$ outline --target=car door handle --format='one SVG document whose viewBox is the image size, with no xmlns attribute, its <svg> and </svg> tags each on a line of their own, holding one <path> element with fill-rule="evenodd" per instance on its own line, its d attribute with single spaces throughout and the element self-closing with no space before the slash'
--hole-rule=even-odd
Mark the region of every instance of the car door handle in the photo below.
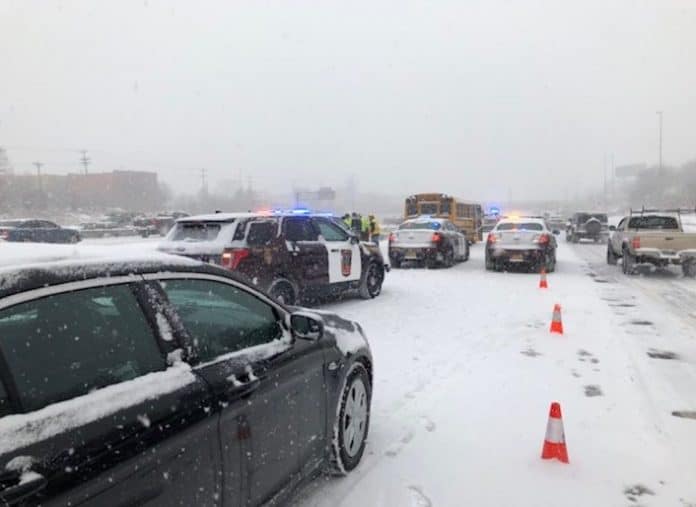
<svg viewBox="0 0 696 507">
<path fill-rule="evenodd" d="M 330 251 L 333 253 L 335 253 L 339 252 L 339 249 L 331 249 Z"/>
<path fill-rule="evenodd" d="M 46 487 L 48 483 L 47 479 L 41 475 L 35 474 L 36 476 L 27 481 L 5 489 L 0 492 L 0 500 L 3 504 L 12 505 L 37 493 Z"/>
</svg>

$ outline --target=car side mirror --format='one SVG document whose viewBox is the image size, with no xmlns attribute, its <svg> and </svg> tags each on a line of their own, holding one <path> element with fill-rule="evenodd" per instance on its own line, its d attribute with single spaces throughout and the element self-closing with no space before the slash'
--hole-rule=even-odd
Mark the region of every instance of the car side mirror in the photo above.
<svg viewBox="0 0 696 507">
<path fill-rule="evenodd" d="M 610 225 L 609 227 L 609 231 L 616 231 L 616 227 L 614 225 Z"/>
<path fill-rule="evenodd" d="M 297 312 L 290 315 L 290 327 L 294 337 L 311 341 L 319 340 L 323 336 L 324 330 L 324 325 L 322 321 L 315 317 L 301 312 Z"/>
<path fill-rule="evenodd" d="M 359 239 L 356 235 L 351 235 L 349 240 L 351 244 L 358 244 L 360 240 Z"/>
<path fill-rule="evenodd" d="M 557 229 L 555 229 L 551 232 L 555 235 L 560 235 L 560 231 Z"/>
</svg>

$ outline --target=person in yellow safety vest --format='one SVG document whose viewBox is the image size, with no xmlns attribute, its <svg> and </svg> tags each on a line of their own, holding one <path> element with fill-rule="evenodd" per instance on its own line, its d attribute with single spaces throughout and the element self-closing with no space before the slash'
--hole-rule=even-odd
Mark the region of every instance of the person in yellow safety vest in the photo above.
<svg viewBox="0 0 696 507">
<path fill-rule="evenodd" d="M 348 230 L 352 229 L 351 228 L 351 218 L 350 214 L 347 213 L 343 215 L 342 220 Z"/>
<path fill-rule="evenodd" d="M 370 239 L 370 221 L 368 217 L 366 216 L 362 216 L 361 219 L 361 240 L 364 241 L 369 241 Z"/>
<path fill-rule="evenodd" d="M 377 245 L 379 245 L 380 238 L 381 234 L 381 228 L 379 222 L 373 214 L 369 214 L 370 233 L 370 237 L 371 241 Z"/>
</svg>

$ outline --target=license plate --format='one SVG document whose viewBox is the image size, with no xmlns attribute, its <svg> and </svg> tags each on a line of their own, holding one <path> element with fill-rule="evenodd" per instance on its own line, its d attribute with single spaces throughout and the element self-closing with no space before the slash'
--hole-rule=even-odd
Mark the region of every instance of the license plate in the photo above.
<svg viewBox="0 0 696 507">
<path fill-rule="evenodd" d="M 412 249 L 408 249 L 407 251 L 406 249 L 405 257 L 412 258 L 417 258 L 417 255 L 416 250 Z"/>
<path fill-rule="evenodd" d="M 512 262 L 523 262 L 524 260 L 524 256 L 520 254 L 513 254 L 515 255 L 511 255 L 509 259 Z"/>
</svg>

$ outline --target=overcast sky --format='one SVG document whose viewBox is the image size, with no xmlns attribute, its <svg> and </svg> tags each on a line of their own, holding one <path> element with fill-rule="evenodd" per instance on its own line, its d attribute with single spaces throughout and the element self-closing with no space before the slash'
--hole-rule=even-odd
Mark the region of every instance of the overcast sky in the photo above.
<svg viewBox="0 0 696 507">
<path fill-rule="evenodd" d="M 80 148 L 89 150 L 93 170 L 130 169 L 156 170 L 178 190 L 196 190 L 201 181 L 194 169 L 207 167 L 211 182 L 251 176 L 255 186 L 276 191 L 292 185 L 342 185 L 352 173 L 360 187 L 399 194 L 432 190 L 478 199 L 519 198 L 547 197 L 549 192 L 570 192 L 590 181 L 600 187 L 604 154 L 614 153 L 616 164 L 658 161 L 658 110 L 664 111 L 664 160 L 672 164 L 696 158 L 696 2 L 685 0 L 623 1 L 463 1 L 218 1 L 62 1 L 0 0 L 0 146 L 5 146 L 17 171 L 30 170 L 32 160 L 44 161 L 46 171 L 76 171 Z"/>
</svg>

